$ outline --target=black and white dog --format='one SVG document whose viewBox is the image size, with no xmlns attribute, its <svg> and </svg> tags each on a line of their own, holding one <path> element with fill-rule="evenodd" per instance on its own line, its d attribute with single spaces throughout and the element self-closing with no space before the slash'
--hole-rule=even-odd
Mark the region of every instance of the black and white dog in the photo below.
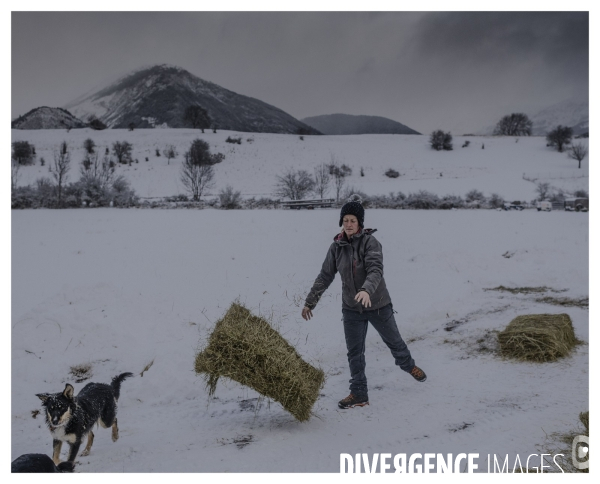
<svg viewBox="0 0 600 484">
<path fill-rule="evenodd" d="M 11 463 L 11 473 L 48 473 L 73 472 L 74 468 L 74 463 L 70 462 L 61 462 L 57 467 L 50 457 L 44 454 L 23 454 Z"/>
<path fill-rule="evenodd" d="M 41 400 L 46 413 L 46 422 L 53 439 L 53 461 L 57 466 L 60 461 L 60 453 L 63 442 L 67 442 L 70 446 L 68 462 L 74 462 L 83 439 L 87 435 L 87 444 L 81 455 L 88 456 L 94 440 L 92 428 L 96 422 L 105 428 L 112 427 L 112 440 L 116 441 L 119 437 L 116 414 L 121 383 L 127 378 L 133 376 L 132 373 L 122 373 L 112 379 L 111 384 L 89 383 L 74 397 L 74 387 L 67 383 L 63 392 L 52 394 L 43 393 L 35 395 Z"/>
</svg>

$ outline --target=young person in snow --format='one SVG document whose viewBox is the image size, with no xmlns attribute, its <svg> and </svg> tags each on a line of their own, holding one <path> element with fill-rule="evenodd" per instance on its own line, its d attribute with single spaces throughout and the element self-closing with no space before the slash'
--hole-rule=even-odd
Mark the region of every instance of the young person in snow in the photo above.
<svg viewBox="0 0 600 484">
<path fill-rule="evenodd" d="M 365 370 L 365 341 L 369 321 L 391 351 L 397 365 L 420 382 L 426 381 L 426 374 L 415 363 L 399 332 L 393 313 L 393 306 L 383 276 L 383 265 L 382 246 L 372 235 L 377 229 L 364 229 L 364 211 L 360 197 L 355 195 L 341 209 L 339 224 L 342 228 L 341 232 L 335 236 L 321 269 L 305 302 L 301 316 L 306 320 L 311 320 L 312 312 L 322 295 L 334 279 L 336 272 L 339 272 L 342 280 L 342 310 L 348 360 L 351 374 L 350 385 L 350 395 L 340 401 L 337 405 L 343 409 L 368 405 L 368 391 Z"/>
</svg>

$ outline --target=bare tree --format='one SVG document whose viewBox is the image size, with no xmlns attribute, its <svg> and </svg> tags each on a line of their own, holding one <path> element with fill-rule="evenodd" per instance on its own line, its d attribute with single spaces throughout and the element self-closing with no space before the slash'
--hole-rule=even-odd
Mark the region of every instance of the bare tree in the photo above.
<svg viewBox="0 0 600 484">
<path fill-rule="evenodd" d="M 587 149 L 584 144 L 580 143 L 572 145 L 570 150 L 568 154 L 569 158 L 576 160 L 579 164 L 578 168 L 581 169 L 581 161 L 586 157 L 588 153 Z"/>
<path fill-rule="evenodd" d="M 56 182 L 58 190 L 58 204 L 61 205 L 62 201 L 62 187 L 68 178 L 67 174 L 70 168 L 70 155 L 66 141 L 63 141 L 58 150 L 54 152 L 54 169 L 52 170 L 52 174 Z"/>
<path fill-rule="evenodd" d="M 126 141 L 120 142 L 116 141 L 112 146 L 114 155 L 115 155 L 119 163 L 125 164 L 131 161 L 132 148 L 133 148 L 132 144 Z"/>
<path fill-rule="evenodd" d="M 323 199 L 325 194 L 328 190 L 331 179 L 330 170 L 328 164 L 323 163 L 314 168 L 314 182 L 315 180 L 314 192 L 319 195 L 320 198 Z"/>
<path fill-rule="evenodd" d="M 336 201 L 339 201 L 340 197 L 346 181 L 346 177 L 352 172 L 346 165 L 340 165 L 337 157 L 333 154 L 331 154 L 329 167 L 329 172 L 333 177 L 334 181 L 334 185 L 336 193 Z"/>
<path fill-rule="evenodd" d="M 105 155 L 102 161 L 100 163 L 98 153 L 94 153 L 93 155 L 89 155 L 83 160 L 81 168 L 80 167 L 81 178 L 85 183 L 96 182 L 102 189 L 106 189 L 110 187 L 114 179 L 115 167 L 108 156 Z"/>
<path fill-rule="evenodd" d="M 559 125 L 553 130 L 549 132 L 546 136 L 547 141 L 549 146 L 556 146 L 558 151 L 561 152 L 563 151 L 563 146 L 571 143 L 571 139 L 573 134 L 572 128 L 565 126 Z"/>
<path fill-rule="evenodd" d="M 494 135 L 507 136 L 531 136 L 532 122 L 526 114 L 522 113 L 512 113 L 501 118 L 494 130 Z"/>
<path fill-rule="evenodd" d="M 193 129 L 201 129 L 202 133 L 204 133 L 204 130 L 210 128 L 212 120 L 205 109 L 198 105 L 190 105 L 185 109 L 184 116 L 184 122 L 191 124 Z"/>
<path fill-rule="evenodd" d="M 11 167 L 11 190 L 13 191 L 16 189 L 19 177 L 20 165 L 18 161 L 13 158 L 12 160 Z"/>
<path fill-rule="evenodd" d="M 294 169 L 290 169 L 281 176 L 276 176 L 277 180 L 275 192 L 275 195 L 284 198 L 288 198 L 292 200 L 300 200 L 313 190 L 314 185 L 314 181 L 308 172 L 304 170 L 295 171 Z"/>
<path fill-rule="evenodd" d="M 545 183 L 539 182 L 536 187 L 536 191 L 538 194 L 538 200 L 542 201 L 542 200 L 546 199 L 549 193 L 550 189 L 550 185 L 549 183 Z"/>
<path fill-rule="evenodd" d="M 170 163 L 170 159 L 172 159 L 178 156 L 178 153 L 175 146 L 171 144 L 168 144 L 163 151 L 163 155 L 167 158 L 168 162 L 169 165 Z"/>
<path fill-rule="evenodd" d="M 200 164 L 194 163 L 192 154 L 189 151 L 184 154 L 184 161 L 181 168 L 180 179 L 186 189 L 192 196 L 194 201 L 198 201 L 205 190 L 213 186 L 214 171 L 212 166 L 208 164 Z"/>
</svg>

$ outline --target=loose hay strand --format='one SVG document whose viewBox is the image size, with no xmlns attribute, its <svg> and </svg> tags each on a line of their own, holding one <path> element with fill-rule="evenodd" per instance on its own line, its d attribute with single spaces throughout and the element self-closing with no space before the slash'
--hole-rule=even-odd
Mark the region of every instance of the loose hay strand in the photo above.
<svg viewBox="0 0 600 484">
<path fill-rule="evenodd" d="M 540 314 L 536 315 L 521 315 L 513 319 L 505 329 L 498 336 L 500 347 L 500 355 L 515 358 L 519 360 L 541 362 L 553 361 L 568 355 L 577 342 L 571 319 L 567 314 Z"/>
<path fill-rule="evenodd" d="M 225 314 L 216 324 L 209 338 L 207 347 L 195 357 L 195 372 L 204 374 L 210 395 L 214 394 L 219 378 L 225 377 L 252 388 L 262 395 L 277 401 L 299 421 L 307 421 L 310 417 L 312 408 L 324 383 L 324 372 L 303 361 L 297 351 L 264 319 L 254 315 L 246 308 L 238 303 L 233 303 Z"/>
</svg>

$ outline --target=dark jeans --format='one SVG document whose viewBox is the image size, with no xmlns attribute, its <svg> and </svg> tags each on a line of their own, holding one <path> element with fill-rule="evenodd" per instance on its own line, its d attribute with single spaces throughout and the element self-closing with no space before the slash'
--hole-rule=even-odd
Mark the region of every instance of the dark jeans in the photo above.
<svg viewBox="0 0 600 484">
<path fill-rule="evenodd" d="M 342 310 L 345 336 L 348 353 L 347 353 L 351 376 L 350 383 L 350 392 L 357 396 L 368 396 L 367 380 L 365 373 L 365 344 L 368 322 L 372 324 L 391 351 L 397 365 L 404 371 L 410 372 L 415 364 L 407 347 L 400 334 L 394 317 L 392 303 L 376 310 L 367 310 L 361 312 L 344 309 Z"/>
</svg>

